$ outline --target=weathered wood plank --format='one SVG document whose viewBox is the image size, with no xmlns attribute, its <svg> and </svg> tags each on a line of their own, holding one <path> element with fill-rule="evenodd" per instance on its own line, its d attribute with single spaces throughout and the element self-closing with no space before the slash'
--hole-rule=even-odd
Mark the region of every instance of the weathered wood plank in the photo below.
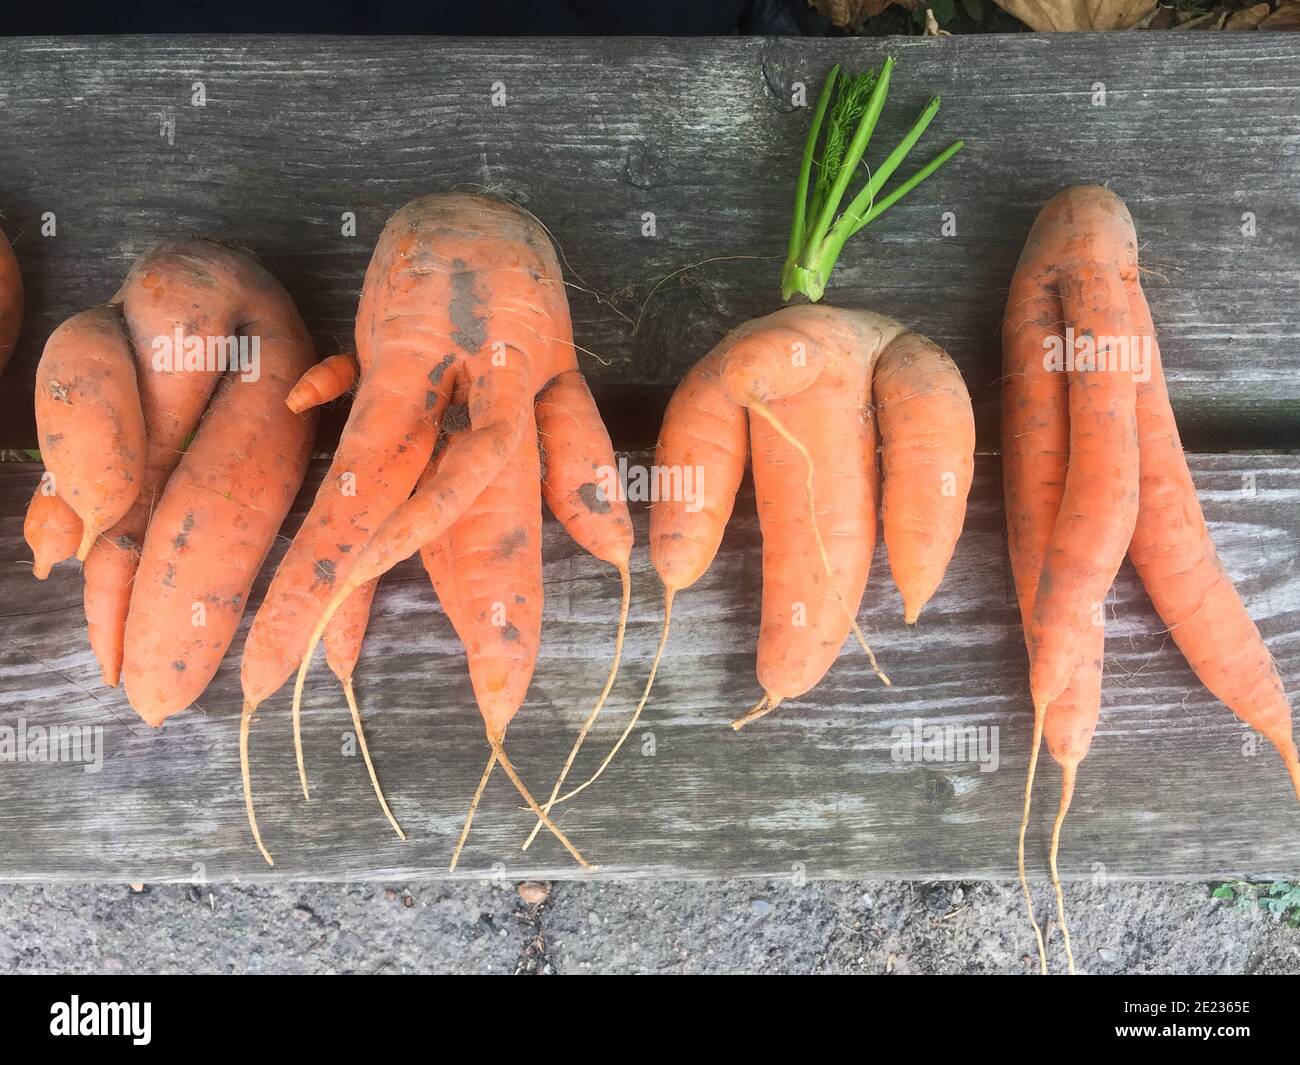
<svg viewBox="0 0 1300 1065">
<path fill-rule="evenodd" d="M 774 308 L 793 174 L 808 115 L 789 103 L 792 82 L 817 82 L 831 63 L 876 64 L 889 51 L 901 60 L 881 141 L 896 137 L 931 91 L 945 98 L 927 147 L 963 136 L 969 148 L 882 224 L 864 233 L 839 268 L 833 299 L 899 316 L 950 348 L 973 387 L 985 444 L 995 443 L 998 317 L 1013 263 L 1038 207 L 1063 185 L 1106 182 L 1130 202 L 1143 243 L 1149 291 L 1186 440 L 1202 450 L 1279 446 L 1300 426 L 1299 199 L 1300 40 L 1293 35 L 1151 34 L 825 40 L 701 39 L 490 40 L 355 38 L 50 38 L 0 40 L 0 106 L 7 150 L 0 154 L 0 211 L 29 281 L 29 323 L 0 398 L 0 447 L 33 446 L 30 394 L 37 352 L 57 321 L 112 294 L 130 262 L 153 240 L 186 232 L 220 236 L 255 248 L 294 294 L 325 350 L 347 341 L 364 267 L 385 217 L 413 195 L 470 183 L 486 185 L 526 203 L 554 230 L 581 285 L 604 292 L 618 310 L 574 288 L 577 342 L 601 357 L 586 364 L 620 445 L 648 446 L 667 393 L 685 368 L 735 323 Z M 655 281 L 689 264 L 734 255 L 679 274 L 651 298 L 637 332 L 631 326 Z M 342 212 L 356 212 L 356 237 L 341 236 Z M 657 237 L 640 236 L 643 212 L 655 213 Z M 206 87 L 207 107 L 190 106 L 195 81 Z M 956 235 L 941 236 L 942 212 L 956 215 Z M 56 215 L 58 236 L 41 236 L 44 213 Z M 491 106 L 493 83 L 505 86 L 507 106 Z"/>
<path fill-rule="evenodd" d="M 565 827 L 608 876 L 1004 877 L 1013 874 L 1015 833 L 1029 734 L 1026 665 L 1006 556 L 997 459 L 980 457 L 968 524 L 947 579 L 916 632 L 904 628 L 881 548 L 861 617 L 896 686 L 883 690 L 851 645 L 816 691 L 737 735 L 726 722 L 757 695 L 752 666 L 761 573 L 752 496 L 746 487 L 720 557 L 706 578 L 678 598 L 674 631 L 655 696 L 633 741 L 601 782 L 563 814 Z M 413 838 L 404 845 L 389 835 L 357 758 L 340 754 L 349 720 L 332 678 L 321 664 L 311 680 L 303 719 L 315 800 L 306 806 L 298 794 L 290 739 L 287 689 L 266 705 L 253 733 L 253 772 L 265 833 L 279 864 L 263 866 L 245 829 L 237 763 L 238 663 L 232 654 L 201 704 L 154 732 L 135 719 L 120 692 L 102 689 L 85 641 L 77 566 L 66 562 L 41 586 L 22 563 L 21 515 L 38 470 L 24 463 L 0 468 L 0 642 L 0 724 L 102 725 L 106 757 L 95 775 L 69 764 L 0 764 L 0 879 L 397 879 L 441 876 L 486 752 L 461 653 L 418 565 L 400 565 L 382 587 L 358 677 L 368 733 L 389 796 Z M 1272 749 L 1247 758 L 1251 734 L 1199 687 L 1126 567 L 1111 603 L 1104 719 L 1080 779 L 1062 865 L 1069 876 L 1186 877 L 1295 875 L 1300 869 L 1300 815 Z M 1294 692 L 1300 672 L 1300 459 L 1274 455 L 1194 456 L 1193 471 L 1222 555 Z M 545 539 L 547 601 L 542 655 L 530 695 L 508 738 L 522 773 L 539 790 L 549 785 L 607 668 L 618 583 L 548 522 Z M 490 786 L 465 858 L 465 876 L 575 876 L 556 842 L 543 835 L 526 857 L 516 849 L 531 823 L 502 777 Z M 638 550 L 626 669 L 579 770 L 590 770 L 627 719 L 658 636 L 657 584 L 643 549 Z M 910 763 L 893 759 L 894 730 L 917 721 L 996 729 L 999 763 L 993 772 L 967 762 Z M 1058 775 L 1049 763 L 1043 772 L 1030 856 L 1041 869 Z M 291 534 L 322 471 L 318 462 L 286 532 Z M 637 506 L 638 535 L 644 540 L 646 510 Z"/>
</svg>

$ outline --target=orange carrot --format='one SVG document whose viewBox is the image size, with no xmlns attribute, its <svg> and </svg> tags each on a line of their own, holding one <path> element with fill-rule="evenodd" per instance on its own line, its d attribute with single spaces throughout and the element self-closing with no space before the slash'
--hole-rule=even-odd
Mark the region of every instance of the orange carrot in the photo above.
<svg viewBox="0 0 1300 1065">
<path fill-rule="evenodd" d="M 46 473 L 37 488 L 29 504 L 24 523 L 24 536 L 33 553 L 33 575 L 40 580 L 46 579 L 52 566 L 74 556 L 83 536 L 81 520 L 72 509 L 53 489 L 53 479 Z"/>
<path fill-rule="evenodd" d="M 541 494 L 539 461 L 535 432 L 524 437 L 512 458 L 443 537 L 421 548 L 422 559 L 436 591 L 465 648 L 475 699 L 490 734 L 501 739 L 523 702 L 532 679 L 540 642 L 543 594 L 541 552 Z M 472 804 L 450 866 L 454 870 L 469 830 L 481 786 Z M 426 480 L 436 477 L 441 456 L 431 464 Z M 466 429 L 448 435 L 451 446 Z M 497 756 L 492 752 L 484 783 Z"/>
<path fill-rule="evenodd" d="M 633 533 L 627 505 L 617 483 L 612 444 L 586 383 L 577 370 L 559 374 L 538 397 L 536 408 L 538 431 L 546 457 L 541 490 L 549 508 L 577 544 L 599 559 L 613 566 L 621 581 L 621 603 L 611 664 L 604 687 L 580 729 L 543 809 L 550 812 L 586 739 L 597 720 L 616 681 L 621 662 L 631 595 L 630 563 Z M 526 851 L 543 825 L 539 819 L 522 846 Z"/>
<path fill-rule="evenodd" d="M 1031 631 L 1035 598 L 1046 552 L 1061 507 L 1070 455 L 1069 379 L 1066 373 L 1050 371 L 1043 358 L 1064 327 L 1062 306 L 1052 279 L 1052 214 L 1043 213 L 1031 234 L 1012 281 L 1003 324 L 1004 369 L 1002 403 L 1003 474 L 1010 558 L 1026 635 Z M 1085 635 L 1087 650 L 1066 690 L 1047 707 L 1036 707 L 1031 752 L 1017 847 L 1019 878 L 1037 943 L 1041 972 L 1047 973 L 1046 947 L 1036 918 L 1025 868 L 1025 846 L 1038 753 L 1043 738 L 1063 770 L 1062 809 L 1067 808 L 1078 764 L 1086 754 L 1099 715 L 1104 627 L 1097 623 Z"/>
<path fill-rule="evenodd" d="M 1078 340 L 1094 340 L 1096 366 L 1083 362 L 1087 349 L 1079 350 L 1075 368 L 1069 372 L 1069 463 L 1061 502 L 1038 580 L 1031 631 L 1030 686 L 1038 714 L 1065 690 L 1088 649 L 1084 636 L 1098 624 L 1103 604 L 1128 548 L 1138 512 L 1138 455 L 1133 368 L 1114 364 L 1122 341 L 1134 332 L 1124 281 L 1124 272 L 1135 270 L 1132 222 L 1121 201 L 1107 190 L 1083 185 L 1060 194 L 1040 213 L 1041 241 L 1034 241 L 1027 268 L 1042 254 L 1044 283 L 1056 283 L 1064 321 Z"/>
<path fill-rule="evenodd" d="M 687 375 L 669 404 L 655 457 L 655 469 L 681 479 L 691 471 L 706 488 L 701 505 L 663 489 L 651 513 L 651 559 L 665 587 L 664 626 L 642 698 L 619 739 L 591 778 L 556 801 L 567 801 L 598 778 L 631 732 L 647 702 L 667 638 L 675 595 L 701 577 L 716 553 L 744 468 L 748 435 L 763 542 L 763 593 L 757 669 L 764 698 L 732 723 L 737 730 L 814 687 L 824 675 L 852 631 L 884 683 L 888 684 L 855 620 L 875 544 L 877 482 L 876 433 L 870 400 L 877 363 L 891 367 L 883 394 L 890 422 L 883 427 L 886 470 L 902 476 L 907 464 L 893 454 L 914 452 L 928 438 L 934 450 L 934 492 L 884 491 L 894 502 L 896 520 L 885 528 L 891 554 L 917 560 L 907 602 L 917 610 L 934 588 L 961 529 L 975 440 L 964 386 L 952 384 L 957 371 L 928 340 L 906 332 L 898 322 L 873 313 L 807 305 L 788 308 L 737 328 Z M 934 514 L 942 534 L 916 548 L 909 542 L 925 513 Z M 910 396 L 937 395 L 930 412 L 909 411 Z M 939 473 L 952 471 L 950 497 Z"/>
<path fill-rule="evenodd" d="M 932 594 L 961 530 L 973 448 L 969 403 L 954 367 L 925 340 L 910 337 L 897 322 L 869 313 L 799 305 L 740 326 L 686 376 L 669 405 L 654 463 L 672 477 L 699 470 L 705 489 L 704 506 L 662 492 L 651 513 L 651 557 L 664 585 L 664 622 L 642 696 L 622 734 L 591 778 L 556 801 L 570 799 L 597 779 L 624 743 L 646 705 L 670 631 L 674 595 L 697 580 L 713 559 L 731 511 L 750 443 L 763 545 L 764 582 L 757 666 L 764 698 L 731 724 L 739 729 L 818 683 L 851 630 L 883 682 L 888 684 L 855 619 L 870 564 L 876 526 L 876 428 L 872 419 L 872 373 L 892 343 L 900 342 L 885 363 L 895 367 L 882 394 L 891 416 L 884 438 L 887 465 L 897 450 L 900 467 L 923 446 L 926 431 L 936 430 L 943 457 L 927 474 L 951 474 L 913 492 L 886 483 L 887 501 L 893 503 L 885 537 L 899 563 L 909 621 Z M 785 300 L 798 293 L 818 302 L 847 240 L 930 176 L 963 146 L 957 141 L 887 193 L 884 188 L 939 111 L 934 97 L 899 144 L 879 165 L 864 167 L 866 151 L 884 106 L 894 64 L 889 58 L 879 70 L 844 76 L 834 67 L 819 97 L 801 161 L 788 252 L 780 280 Z M 912 414 L 918 392 L 932 398 L 933 420 Z M 923 518 L 937 522 L 933 540 L 917 535 Z M 846 204 L 845 196 L 860 173 L 866 180 Z M 955 407 L 958 423 L 945 427 L 942 419 Z"/>
<path fill-rule="evenodd" d="M 523 211 L 482 196 L 434 195 L 409 203 L 390 220 L 371 259 L 357 320 L 357 347 L 362 376 L 351 416 L 325 484 L 280 567 L 251 630 L 244 657 L 244 736 L 252 711 L 298 667 L 295 702 L 299 701 L 312 653 L 334 614 L 354 591 L 448 530 L 499 472 L 532 428 L 534 396 L 557 374 L 576 368 L 559 265 L 543 227 Z M 407 498 L 432 454 L 437 421 L 456 373 L 467 381 L 471 429 L 446 449 L 435 474 Z M 488 744 L 534 813 L 542 813 L 504 753 L 501 734 L 488 727 Z M 547 816 L 547 828 L 568 844 Z"/>
<path fill-rule="evenodd" d="M 337 398 L 351 389 L 359 373 L 357 358 L 354 351 L 331 356 L 309 368 L 294 386 L 286 400 L 289 409 L 295 413 L 300 413 Z"/>
<path fill-rule="evenodd" d="M 883 486 L 882 512 L 891 573 L 903 599 L 905 623 L 914 624 L 940 583 L 962 529 L 974 469 L 975 427 L 970 397 L 958 368 L 941 348 L 916 333 L 900 336 L 882 352 L 871 383 L 882 437 Z"/>
<path fill-rule="evenodd" d="M 233 337 L 241 324 L 241 308 L 213 302 L 212 291 L 239 291 L 244 285 L 249 257 L 240 251 L 206 239 L 161 242 L 142 255 L 111 302 L 121 308 L 136 357 L 139 394 L 146 430 L 145 470 L 135 501 L 124 517 L 96 541 L 85 561 L 84 599 L 90 640 L 106 685 L 117 685 L 122 665 L 125 629 L 133 583 L 149 520 L 223 373 L 219 363 L 207 359 L 206 337 Z"/>
<path fill-rule="evenodd" d="M 144 478 L 146 433 L 136 376 L 135 359 L 117 307 L 99 307 L 77 314 L 58 327 L 48 340 L 36 371 L 35 412 L 42 457 L 61 495 L 82 520 L 83 538 L 76 555 L 83 561 L 100 533 L 116 525 L 132 506 Z"/>
<path fill-rule="evenodd" d="M 1178 647 L 1202 683 L 1238 717 L 1267 738 L 1281 754 L 1296 794 L 1300 799 L 1300 761 L 1293 735 L 1292 712 L 1275 663 L 1216 553 L 1185 458 L 1170 403 L 1149 308 L 1136 274 L 1126 281 L 1136 334 L 1153 338 L 1150 380 L 1138 384 L 1137 420 L 1141 458 L 1141 502 L 1129 554 L 1147 592 Z"/>
<path fill-rule="evenodd" d="M 316 424 L 316 414 L 298 415 L 285 408 L 287 394 L 315 358 L 310 337 L 288 293 L 251 257 L 240 255 L 223 263 L 231 272 L 225 284 L 208 292 L 202 304 L 219 336 L 243 337 L 254 357 L 243 370 L 225 376 L 196 435 L 168 481 L 151 517 L 133 590 L 125 635 L 124 682 L 131 705 L 154 727 L 197 700 L 215 673 L 243 615 L 251 586 L 303 480 Z"/>
<path fill-rule="evenodd" d="M 12 355 L 22 323 L 24 310 L 24 292 L 21 272 L 12 248 L 4 234 L 0 231 L 0 374 L 4 371 Z"/>
</svg>

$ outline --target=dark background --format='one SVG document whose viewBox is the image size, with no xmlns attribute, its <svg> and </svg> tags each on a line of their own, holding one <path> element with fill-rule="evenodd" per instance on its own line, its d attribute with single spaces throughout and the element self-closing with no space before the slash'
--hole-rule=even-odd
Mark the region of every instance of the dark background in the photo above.
<svg viewBox="0 0 1300 1065">
<path fill-rule="evenodd" d="M 215 4 L 188 5 L 169 0 L 112 0 L 108 3 L 11 6 L 3 18 L 4 35 L 152 33 L 290 33 L 497 35 L 640 35 L 823 34 L 829 31 L 829 22 L 813 13 L 804 0 L 513 0 L 286 0 L 280 3 L 238 0 Z"/>
</svg>

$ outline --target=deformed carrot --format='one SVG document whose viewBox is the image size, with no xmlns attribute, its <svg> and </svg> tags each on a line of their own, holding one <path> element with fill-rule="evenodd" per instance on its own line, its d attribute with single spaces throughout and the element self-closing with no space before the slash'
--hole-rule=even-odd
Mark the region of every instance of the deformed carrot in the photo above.
<svg viewBox="0 0 1300 1065">
<path fill-rule="evenodd" d="M 544 228 L 524 211 L 483 196 L 433 195 L 407 204 L 386 226 L 370 264 L 357 319 L 357 351 L 362 374 L 352 414 L 323 487 L 275 576 L 246 644 L 242 675 L 246 718 L 298 668 L 294 697 L 299 702 L 312 653 L 335 614 L 352 593 L 425 545 L 446 534 L 515 453 L 532 429 L 534 396 L 556 375 L 577 368 L 558 263 Z M 439 417 L 456 375 L 465 380 L 471 429 L 446 448 L 435 474 L 410 494 L 431 456 Z M 488 728 L 489 745 L 530 806 L 566 846 L 572 847 L 523 787 L 496 734 Z"/>
<path fill-rule="evenodd" d="M 214 676 L 246 607 L 248 594 L 305 475 L 316 423 L 316 413 L 294 414 L 285 407 L 286 395 L 315 358 L 311 338 L 288 293 L 251 257 L 225 261 L 233 272 L 226 285 L 207 293 L 204 303 L 220 336 L 243 338 L 250 357 L 247 367 L 226 374 L 194 438 L 168 480 L 151 517 L 132 594 L 125 634 L 124 684 L 133 708 L 154 727 L 194 702 Z"/>
<path fill-rule="evenodd" d="M 53 489 L 53 483 L 46 474 L 38 486 L 29 504 L 24 521 L 24 537 L 33 553 L 33 575 L 40 580 L 46 579 L 53 565 L 75 556 L 82 537 L 82 523 L 76 513 Z"/>
<path fill-rule="evenodd" d="M 359 372 L 357 357 L 353 351 L 331 356 L 309 368 L 296 383 L 286 399 L 287 406 L 295 413 L 300 413 L 337 398 L 352 389 Z"/>
<path fill-rule="evenodd" d="M 117 524 L 131 507 L 144 479 L 146 431 L 137 382 L 135 358 L 117 307 L 99 307 L 77 314 L 60 325 L 49 338 L 36 371 L 35 412 L 42 457 L 60 495 L 83 521 L 83 537 L 76 556 L 84 561 L 99 534 Z"/>
</svg>

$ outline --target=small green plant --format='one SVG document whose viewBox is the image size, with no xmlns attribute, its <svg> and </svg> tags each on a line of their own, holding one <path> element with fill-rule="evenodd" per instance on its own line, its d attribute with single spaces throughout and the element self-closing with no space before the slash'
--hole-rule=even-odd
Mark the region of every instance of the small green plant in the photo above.
<svg viewBox="0 0 1300 1065">
<path fill-rule="evenodd" d="M 934 173 L 964 145 L 959 139 L 887 193 L 882 187 L 904 161 L 940 109 L 940 97 L 932 97 L 914 124 L 894 150 L 872 170 L 863 159 L 884 107 L 894 65 L 893 57 L 886 57 L 881 69 L 842 75 L 839 65 L 832 68 L 819 96 L 801 160 L 788 253 L 782 274 L 782 296 L 788 302 L 796 292 L 815 302 L 822 298 L 828 278 L 847 240 Z M 841 204 L 858 173 L 865 173 L 866 183 L 841 212 Z"/>
<path fill-rule="evenodd" d="M 1235 909 L 1261 908 L 1294 928 L 1300 928 L 1300 886 L 1281 879 L 1270 883 L 1255 883 L 1239 880 L 1225 883 L 1214 889 L 1211 897 L 1233 902 Z"/>
</svg>

